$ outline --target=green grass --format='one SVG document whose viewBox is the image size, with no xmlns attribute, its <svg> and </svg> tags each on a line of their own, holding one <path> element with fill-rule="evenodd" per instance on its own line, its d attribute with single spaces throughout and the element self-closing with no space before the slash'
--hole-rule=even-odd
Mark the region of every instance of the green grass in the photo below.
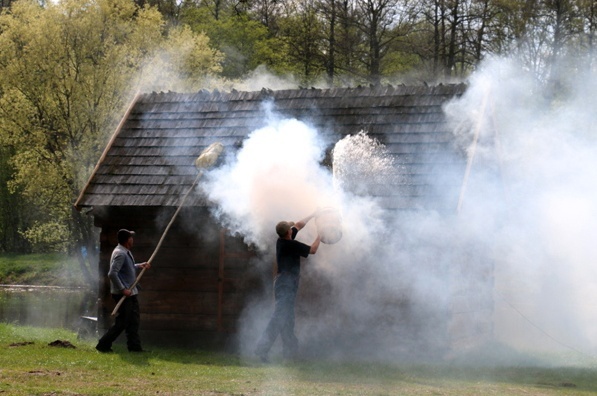
<svg viewBox="0 0 597 396">
<path fill-rule="evenodd" d="M 310 361 L 288 364 L 263 364 L 231 354 L 191 349 L 153 348 L 147 354 L 130 354 L 121 343 L 114 346 L 115 352 L 110 354 L 100 354 L 93 349 L 95 340 L 81 341 L 72 332 L 0 324 L 0 394 L 15 395 L 285 395 L 547 395 L 587 395 L 597 393 L 597 369 L 588 367 L 574 366 L 541 368 L 536 366 L 500 366 L 437 364 L 422 365 L 404 364 L 341 363 L 324 361 Z M 48 346 L 54 340 L 70 341 L 76 349 Z"/>
<path fill-rule="evenodd" d="M 78 266 L 76 259 L 57 253 L 50 254 L 0 254 L 0 284 L 46 285 L 57 286 L 83 286 L 84 282 L 82 277 L 82 273 Z"/>
</svg>

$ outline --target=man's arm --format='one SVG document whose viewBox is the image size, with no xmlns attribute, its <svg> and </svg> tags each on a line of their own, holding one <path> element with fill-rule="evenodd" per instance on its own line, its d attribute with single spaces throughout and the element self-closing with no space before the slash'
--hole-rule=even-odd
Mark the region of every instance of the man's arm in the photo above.
<svg viewBox="0 0 597 396">
<path fill-rule="evenodd" d="M 317 215 L 317 211 L 302 219 L 300 220 L 294 224 L 294 228 L 295 227 L 298 229 L 296 230 L 301 230 L 311 219 Z"/>
<path fill-rule="evenodd" d="M 151 264 L 148 262 L 144 262 L 140 263 L 137 263 L 135 264 L 135 268 L 147 269 L 151 268 Z"/>
<path fill-rule="evenodd" d="M 318 235 L 317 237 L 310 247 L 310 254 L 315 254 L 317 251 L 319 247 L 321 239 L 322 238 Z"/>
</svg>

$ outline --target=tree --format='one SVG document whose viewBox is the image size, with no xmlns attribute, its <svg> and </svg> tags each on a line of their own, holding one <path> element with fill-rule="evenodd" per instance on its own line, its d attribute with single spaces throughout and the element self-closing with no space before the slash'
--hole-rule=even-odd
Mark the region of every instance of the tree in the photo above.
<svg viewBox="0 0 597 396">
<path fill-rule="evenodd" d="M 499 23 L 501 12 L 502 12 L 497 2 L 493 0 L 481 0 L 469 3 L 468 17 L 465 21 L 466 41 L 470 55 L 470 65 L 476 65 L 481 61 L 486 53 L 493 53 L 497 54 L 501 53 L 504 46 L 505 38 L 503 35 L 502 28 Z"/>
<path fill-rule="evenodd" d="M 586 67 L 589 71 L 594 65 L 594 61 L 597 56 L 596 38 L 597 34 L 597 3 L 593 0 L 580 0 L 581 32 L 579 40 L 579 44 L 584 51 L 587 57 Z"/>
<path fill-rule="evenodd" d="M 447 78 L 457 74 L 457 62 L 463 58 L 458 58 L 458 54 L 462 55 L 464 50 L 465 42 L 464 36 L 467 33 L 463 25 L 465 18 L 464 8 L 466 4 L 465 0 L 431 0 L 429 6 L 422 11 L 426 21 L 431 27 L 432 44 L 430 47 L 432 51 L 433 67 L 432 69 L 434 77 Z"/>
<path fill-rule="evenodd" d="M 11 191 L 7 185 L 13 173 L 13 169 L 9 162 L 12 155 L 10 147 L 2 147 L 0 149 L 0 252 L 14 252 L 25 253 L 30 251 L 30 245 L 20 231 L 26 228 L 27 217 L 25 219 L 27 211 L 23 210 L 25 203 L 19 199 L 18 191 Z"/>
<path fill-rule="evenodd" d="M 582 23 L 580 17 L 580 2 L 576 0 L 544 0 L 545 12 L 545 17 L 552 33 L 550 51 L 548 78 L 553 85 L 558 86 L 560 80 L 566 72 L 561 67 L 565 60 L 575 40 L 579 35 L 582 29 Z"/>
<path fill-rule="evenodd" d="M 326 71 L 327 82 L 329 86 L 333 86 L 336 73 L 337 32 L 336 31 L 338 23 L 338 15 L 339 5 L 336 0 L 319 0 L 319 9 L 322 16 L 322 22 L 324 34 L 324 39 L 327 44 L 324 53 L 324 64 Z"/>
<path fill-rule="evenodd" d="M 83 251 L 94 252 L 96 239 L 90 218 L 74 210 L 73 203 L 83 187 L 117 122 L 142 82 L 142 68 L 174 44 L 179 49 L 190 41 L 189 48 L 181 52 L 191 56 L 175 60 L 177 64 L 172 68 L 187 78 L 197 78 L 192 70 L 202 65 L 202 71 L 218 70 L 216 55 L 210 49 L 203 58 L 197 47 L 205 48 L 206 41 L 183 30 L 172 34 L 172 43 L 164 34 L 164 20 L 155 8 L 140 8 L 131 0 L 65 0 L 42 7 L 33 0 L 24 0 L 13 4 L 11 10 L 0 15 L 0 144 L 11 149 L 10 164 L 14 170 L 10 184 L 33 209 L 31 215 L 36 220 L 22 233 L 37 251 L 66 251 L 79 257 L 82 271 L 91 279 L 89 265 L 84 259 Z"/>
<path fill-rule="evenodd" d="M 357 77 L 359 80 L 365 76 L 367 72 L 363 69 L 363 65 L 359 60 L 363 41 L 362 36 L 354 20 L 360 18 L 357 12 L 355 2 L 351 0 L 341 0 L 338 9 L 338 26 L 336 39 L 337 56 L 335 56 L 335 66 L 342 74 L 351 76 L 351 78 Z"/>
<path fill-rule="evenodd" d="M 267 28 L 271 35 L 277 35 L 279 26 L 278 22 L 283 13 L 285 1 L 275 0 L 246 0 L 241 3 L 247 4 L 246 8 L 247 14 L 254 20 L 258 21 Z"/>
<path fill-rule="evenodd" d="M 171 90 L 179 92 L 195 92 L 206 87 L 206 76 L 216 76 L 222 72 L 222 64 L 225 55 L 211 47 L 209 38 L 204 34 L 195 34 L 187 24 L 171 28 L 167 35 L 167 39 L 160 44 L 154 54 L 143 68 L 143 78 L 140 85 L 144 87 L 144 90 L 163 91 Z"/>
<path fill-rule="evenodd" d="M 289 4 L 286 10 L 286 17 L 280 21 L 280 26 L 282 30 L 282 34 L 285 38 L 288 44 L 289 56 L 293 64 L 298 65 L 297 71 L 301 78 L 301 83 L 307 85 L 319 78 L 325 69 L 323 61 L 324 44 L 323 35 L 323 25 L 318 13 L 318 6 L 314 0 L 302 0 Z"/>
<path fill-rule="evenodd" d="M 350 21 L 359 31 L 363 41 L 360 53 L 357 53 L 357 61 L 362 63 L 366 70 L 369 83 L 375 85 L 380 85 L 383 72 L 383 61 L 396 41 L 407 36 L 414 26 L 415 18 L 413 5 L 407 0 L 357 0 L 354 7 L 355 13 Z"/>
<path fill-rule="evenodd" d="M 178 0 L 135 0 L 135 3 L 141 8 L 148 6 L 156 7 L 166 20 L 174 22 L 179 18 L 180 5 Z"/>
<path fill-rule="evenodd" d="M 0 10 L 4 9 L 2 8 L 7 8 L 11 6 L 12 0 L 0 0 Z"/>
<path fill-rule="evenodd" d="M 181 6 L 181 17 L 186 20 L 187 24 L 189 22 L 189 18 L 193 18 L 202 14 L 197 14 L 193 15 L 195 10 L 200 10 L 206 13 L 204 17 L 208 19 L 219 20 L 233 15 L 234 11 L 239 5 L 244 9 L 246 6 L 247 2 L 245 1 L 235 4 L 236 2 L 229 0 L 185 0 Z M 195 19 L 195 23 L 200 22 Z"/>
<path fill-rule="evenodd" d="M 243 13 L 237 14 L 235 9 L 229 8 L 225 10 L 220 9 L 217 20 L 213 12 L 213 8 L 205 6 L 200 6 L 193 8 L 185 8 L 181 16 L 181 22 L 189 25 L 194 32 L 204 32 L 209 38 L 214 47 L 220 48 L 223 55 L 221 76 L 230 79 L 242 78 L 262 64 L 267 66 L 274 70 L 287 70 L 288 62 L 285 58 L 287 53 L 284 43 L 276 37 L 271 35 L 266 26 Z"/>
</svg>

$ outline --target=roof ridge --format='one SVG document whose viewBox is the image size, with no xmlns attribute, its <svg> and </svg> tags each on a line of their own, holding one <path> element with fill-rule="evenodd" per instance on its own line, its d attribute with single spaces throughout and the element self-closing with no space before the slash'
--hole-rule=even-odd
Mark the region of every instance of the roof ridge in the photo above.
<svg viewBox="0 0 597 396">
<path fill-rule="evenodd" d="M 226 91 L 216 88 L 212 90 L 202 89 L 196 92 L 188 93 L 171 91 L 144 93 L 140 95 L 140 101 L 147 103 L 153 102 L 158 103 L 183 101 L 188 102 L 251 100 L 269 98 L 282 98 L 292 95 L 305 98 L 325 96 L 334 97 L 346 96 L 348 94 L 367 94 L 355 96 L 394 96 L 398 94 L 419 94 L 423 92 L 435 93 L 444 91 L 453 94 L 454 87 L 461 93 L 466 89 L 466 83 L 439 83 L 435 85 L 391 85 L 344 87 L 312 88 L 286 89 L 276 90 L 265 87 L 258 91 L 246 91 L 233 89 Z"/>
</svg>

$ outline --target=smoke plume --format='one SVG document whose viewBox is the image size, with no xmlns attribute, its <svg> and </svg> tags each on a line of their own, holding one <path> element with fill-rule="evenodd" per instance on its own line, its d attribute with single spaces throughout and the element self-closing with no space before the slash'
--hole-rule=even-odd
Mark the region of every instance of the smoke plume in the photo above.
<svg viewBox="0 0 597 396">
<path fill-rule="evenodd" d="M 568 88 L 555 92 L 548 86 L 540 84 L 514 61 L 496 59 L 487 62 L 471 79 L 470 87 L 464 97 L 451 103 L 445 110 L 455 125 L 460 125 L 456 137 L 471 141 L 471 134 L 478 130 L 479 139 L 471 171 L 470 193 L 463 204 L 469 214 L 473 211 L 486 225 L 482 228 L 483 237 L 491 248 L 495 263 L 495 335 L 499 340 L 518 347 L 546 350 L 578 350 L 594 353 L 597 343 L 595 328 L 597 321 L 592 305 L 597 295 L 594 260 L 595 254 L 597 189 L 594 182 L 597 170 L 597 118 L 595 97 L 596 89 L 594 73 L 578 76 Z"/>
<path fill-rule="evenodd" d="M 454 132 L 454 141 L 470 159 L 469 174 L 435 174 L 433 182 L 456 180 L 461 184 L 458 206 L 448 213 L 429 209 L 398 213 L 386 210 L 371 192 L 381 186 L 400 185 L 400 165 L 389 158 L 382 145 L 362 133 L 342 140 L 335 146 L 334 173 L 321 165 L 326 145 L 318 132 L 303 120 L 285 119 L 268 110 L 267 126 L 252 132 L 236 155 L 206 177 L 205 192 L 217 207 L 216 217 L 231 230 L 264 253 L 263 273 L 268 273 L 275 240 L 274 225 L 281 220 L 297 221 L 321 207 L 333 207 L 342 214 L 343 238 L 336 244 L 323 246 L 302 264 L 301 288 L 297 304 L 297 331 L 304 354 L 329 358 L 354 358 L 399 361 L 412 358 L 441 357 L 464 351 L 464 347 L 496 342 L 520 350 L 595 352 L 597 345 L 597 318 L 593 304 L 597 299 L 597 246 L 597 147 L 596 76 L 584 76 L 570 89 L 554 95 L 512 60 L 490 59 L 470 79 L 466 93 L 447 104 L 445 110 Z M 240 346 L 245 353 L 251 352 L 272 311 L 271 296 L 256 296 L 241 319 Z M 296 238 L 310 245 L 318 231 L 312 221 Z M 380 180 L 366 175 L 384 175 L 387 168 L 394 179 Z M 456 201 L 445 195 L 445 202 Z"/>
</svg>

